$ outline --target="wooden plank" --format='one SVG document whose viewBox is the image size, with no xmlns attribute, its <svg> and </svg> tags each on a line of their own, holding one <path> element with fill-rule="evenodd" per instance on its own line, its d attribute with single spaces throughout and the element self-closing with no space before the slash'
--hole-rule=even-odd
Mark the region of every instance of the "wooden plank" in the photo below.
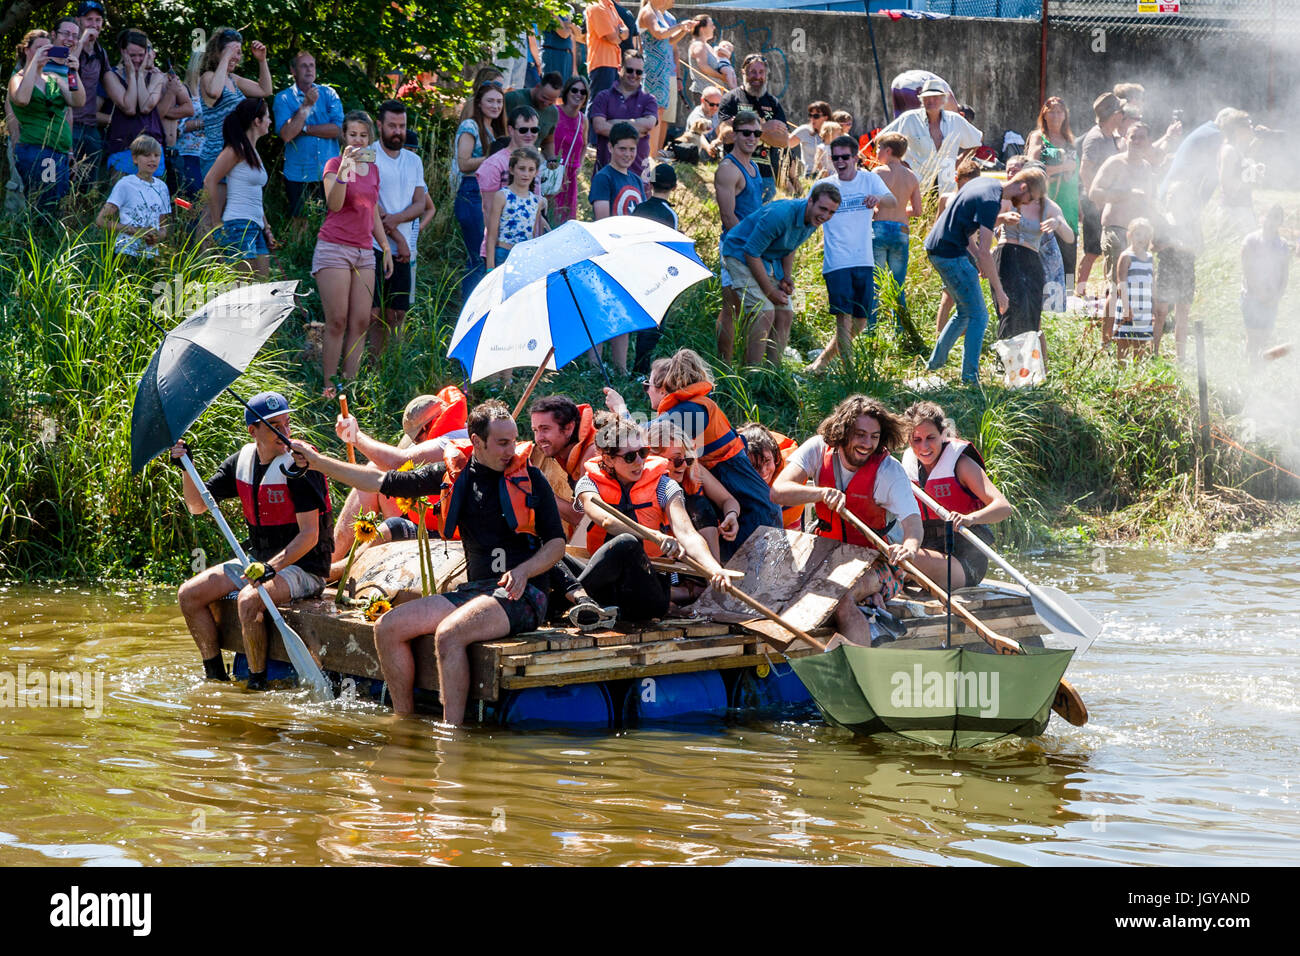
<svg viewBox="0 0 1300 956">
<path fill-rule="evenodd" d="M 657 641 L 677 639 L 686 636 L 688 632 L 684 626 L 669 626 L 661 622 L 660 624 L 650 626 L 640 629 L 636 632 L 640 643 L 649 643 Z M 726 625 L 720 625 L 722 629 L 721 633 L 727 633 Z"/>
<path fill-rule="evenodd" d="M 635 644 L 641 642 L 641 634 L 637 632 L 625 633 L 612 630 L 605 631 L 589 632 L 588 636 L 592 637 L 596 647 L 613 646 L 620 646 L 626 644 Z"/>
<path fill-rule="evenodd" d="M 640 654 L 637 659 L 641 664 L 650 665 L 673 661 L 684 661 L 731 656 L 735 655 L 735 646 L 720 646 L 699 648 L 679 647 L 657 651 L 650 651 Z"/>
<path fill-rule="evenodd" d="M 558 634 L 549 638 L 548 643 L 548 650 L 564 650 L 593 647 L 595 643 L 594 638 L 588 635 L 575 633 L 573 634 Z"/>
<path fill-rule="evenodd" d="M 766 663 L 768 659 L 762 655 L 737 654 L 733 656 L 696 660 L 674 661 L 649 665 L 625 665 L 601 670 L 583 671 L 561 674 L 526 675 L 501 678 L 503 691 L 545 686 L 562 686 L 570 684 L 639 678 L 711 670 L 720 670 L 751 666 Z"/>
</svg>

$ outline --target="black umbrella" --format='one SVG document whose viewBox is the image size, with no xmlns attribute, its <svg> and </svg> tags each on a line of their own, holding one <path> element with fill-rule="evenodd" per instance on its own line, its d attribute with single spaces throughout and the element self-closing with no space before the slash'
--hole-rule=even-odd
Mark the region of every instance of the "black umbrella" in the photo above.
<svg viewBox="0 0 1300 956">
<path fill-rule="evenodd" d="M 248 409 L 247 403 L 229 388 L 247 367 L 264 343 L 294 308 L 295 281 L 244 286 L 218 296 L 170 332 L 152 358 L 138 386 L 132 414 L 132 468 L 138 473 L 148 461 L 171 448 L 207 407 L 224 390 Z M 296 672 L 318 697 L 333 697 L 332 687 L 298 635 L 287 624 L 263 586 L 257 589 L 281 636 Z M 243 567 L 248 567 L 249 560 L 186 453 L 181 462 Z M 265 425 L 272 427 L 262 416 L 249 409 Z"/>
</svg>

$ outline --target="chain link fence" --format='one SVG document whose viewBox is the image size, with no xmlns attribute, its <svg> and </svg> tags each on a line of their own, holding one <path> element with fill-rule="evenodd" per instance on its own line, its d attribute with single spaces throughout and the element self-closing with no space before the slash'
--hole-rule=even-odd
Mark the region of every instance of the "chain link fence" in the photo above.
<svg viewBox="0 0 1300 956">
<path fill-rule="evenodd" d="M 1120 34 L 1151 35 L 1162 34 L 1171 38 L 1210 34 L 1232 34 L 1263 37 L 1300 38 L 1300 0 L 1045 0 L 1051 29 L 1101 29 Z"/>
</svg>

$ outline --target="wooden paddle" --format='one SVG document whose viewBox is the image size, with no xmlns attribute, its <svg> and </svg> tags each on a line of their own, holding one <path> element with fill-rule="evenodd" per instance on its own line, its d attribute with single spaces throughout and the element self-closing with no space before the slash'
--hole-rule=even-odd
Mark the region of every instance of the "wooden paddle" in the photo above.
<svg viewBox="0 0 1300 956">
<path fill-rule="evenodd" d="M 1052 631 L 1080 637 L 1083 642 L 1075 649 L 1082 655 L 1102 630 L 1102 625 L 1073 599 L 1058 589 L 1036 585 L 1030 581 L 991 547 L 965 526 L 959 529 L 963 535 L 1028 591 L 1036 613 Z M 949 520 L 951 514 L 921 488 L 914 485 L 913 490 L 917 498 L 930 507 L 943 520 Z"/>
<path fill-rule="evenodd" d="M 651 564 L 656 570 L 671 573 L 687 574 L 695 577 L 699 573 L 695 567 L 684 562 L 671 560 L 661 556 L 649 558 Z M 566 555 L 583 560 L 590 560 L 591 551 L 584 546 L 570 544 L 566 546 Z M 744 572 L 724 568 L 723 573 L 729 578 L 735 580 L 745 577 Z"/>
<path fill-rule="evenodd" d="M 548 371 L 546 367 L 553 357 L 555 349 L 553 345 L 539 365 L 537 370 L 527 385 L 516 405 L 512 413 L 512 418 L 517 419 L 524 409 L 525 404 L 539 382 L 543 374 Z"/>
<path fill-rule="evenodd" d="M 806 632 L 789 623 L 768 607 L 736 588 L 733 583 L 726 593 L 733 595 L 740 601 L 769 620 L 777 624 L 819 650 L 826 651 L 826 645 Z M 652 542 L 661 548 L 670 537 L 633 521 L 596 496 L 592 496 L 591 502 L 600 511 L 617 522 L 629 532 L 646 541 Z M 691 556 L 683 552 L 680 560 L 693 568 L 707 580 L 712 578 L 712 573 L 707 570 L 704 565 Z"/>
<path fill-rule="evenodd" d="M 349 417 L 349 410 L 347 396 L 343 394 L 339 394 L 339 400 L 341 412 L 344 417 Z M 349 463 L 356 464 L 355 452 L 353 444 L 349 442 L 347 445 L 347 454 Z"/>
<path fill-rule="evenodd" d="M 984 641 L 1001 654 L 1019 654 L 1025 652 L 1020 644 L 1012 639 L 1001 636 L 988 627 L 961 604 L 952 601 L 951 596 L 920 571 L 909 561 L 904 561 L 901 566 L 912 576 L 972 626 Z M 1067 681 L 1061 680 L 1052 707 L 1063 719 L 1075 726 L 1082 726 L 1088 719 L 1087 709 L 1077 691 Z M 888 544 L 848 509 L 842 506 L 838 513 L 862 533 L 883 556 L 887 555 Z"/>
</svg>

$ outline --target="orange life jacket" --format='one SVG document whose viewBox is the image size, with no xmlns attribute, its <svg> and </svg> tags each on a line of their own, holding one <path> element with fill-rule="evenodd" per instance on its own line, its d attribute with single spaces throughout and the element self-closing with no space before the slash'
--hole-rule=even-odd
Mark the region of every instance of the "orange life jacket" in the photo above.
<svg viewBox="0 0 1300 956">
<path fill-rule="evenodd" d="M 455 430 L 464 429 L 467 423 L 468 407 L 467 398 L 456 385 L 448 385 L 434 395 L 443 406 L 441 410 L 424 429 L 422 441 L 432 440 Z"/>
<path fill-rule="evenodd" d="M 867 462 L 856 471 L 845 490 L 847 509 L 883 538 L 888 524 L 887 512 L 874 500 L 875 479 L 880 466 L 888 455 L 887 449 L 880 448 L 868 458 Z M 843 521 L 837 512 L 832 512 L 820 499 L 815 506 L 818 521 L 817 534 L 867 548 L 875 548 L 874 544 L 853 525 Z M 833 460 L 837 450 L 827 447 L 816 481 L 818 487 L 836 487 Z"/>
<path fill-rule="evenodd" d="M 559 463 L 565 472 L 575 483 L 582 475 L 585 458 L 596 433 L 593 410 L 589 404 L 577 405 L 580 413 L 574 438 L 574 442 L 568 454 Z"/>
<path fill-rule="evenodd" d="M 695 435 L 695 445 L 701 464 L 708 468 L 727 460 L 744 451 L 744 443 L 731 426 L 729 420 L 713 400 L 707 397 L 713 386 L 707 382 L 699 382 L 665 395 L 656 412 L 661 416 L 680 404 L 693 403 L 700 406 L 707 418 L 704 428 L 686 429 L 688 435 L 693 431 Z"/>
<path fill-rule="evenodd" d="M 769 432 L 778 444 L 778 458 L 773 476 L 769 486 L 774 485 L 776 479 L 789 462 L 790 457 L 799 446 L 793 439 L 769 428 Z M 804 510 L 804 504 L 782 507 L 783 524 L 785 528 L 797 530 L 801 527 Z"/>
<path fill-rule="evenodd" d="M 511 529 L 518 533 L 536 534 L 533 490 L 528 471 L 528 459 L 531 452 L 531 442 L 516 446 L 515 455 L 502 474 L 500 492 L 504 516 Z M 473 445 L 469 439 L 457 439 L 450 442 L 444 452 L 446 471 L 436 507 L 442 518 L 442 533 L 445 538 L 458 538 L 457 521 L 464 486 L 461 479 L 470 460 Z"/>
<path fill-rule="evenodd" d="M 641 476 L 633 486 L 626 488 L 615 478 L 607 474 L 596 460 L 588 461 L 583 468 L 596 485 L 602 501 L 648 528 L 665 533 L 670 532 L 666 514 L 658 502 L 657 491 L 660 480 L 669 470 L 667 459 L 651 455 L 646 460 Z M 587 550 L 593 554 L 607 539 L 607 532 L 593 521 L 587 533 Z M 642 542 L 648 556 L 653 558 L 661 554 L 659 547 L 649 542 Z"/>
</svg>

